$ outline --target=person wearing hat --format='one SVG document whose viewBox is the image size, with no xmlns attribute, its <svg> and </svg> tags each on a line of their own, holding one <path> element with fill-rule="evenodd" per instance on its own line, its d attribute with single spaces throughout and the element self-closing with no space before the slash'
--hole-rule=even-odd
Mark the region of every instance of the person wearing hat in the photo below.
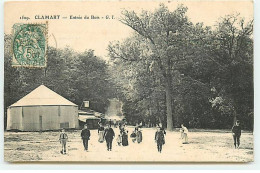
<svg viewBox="0 0 260 173">
<path fill-rule="evenodd" d="M 90 138 L 90 134 L 91 136 L 90 132 L 89 128 L 88 130 L 86 123 L 84 126 L 84 127 L 81 132 L 81 137 L 83 142 L 84 150 L 87 151 L 88 151 L 88 141 Z"/>
<path fill-rule="evenodd" d="M 129 142 L 128 144 L 128 129 L 127 131 L 125 125 L 123 125 L 121 129 L 120 133 L 122 137 L 122 146 L 128 146 Z"/>
<path fill-rule="evenodd" d="M 140 128 L 138 128 L 137 131 L 136 135 L 137 135 L 136 139 L 137 137 L 137 143 L 141 143 L 142 141 L 142 133 Z"/>
<path fill-rule="evenodd" d="M 101 123 L 100 126 L 98 129 L 98 133 L 99 139 L 97 140 L 101 143 L 103 143 L 105 139 L 104 138 L 105 129 Z"/>
<path fill-rule="evenodd" d="M 232 132 L 234 143 L 235 148 L 239 149 L 240 144 L 241 130 L 240 122 L 238 119 L 235 124 L 232 128 Z"/>
<path fill-rule="evenodd" d="M 115 135 L 114 131 L 111 127 L 111 125 L 107 125 L 107 129 L 106 127 L 105 132 L 104 134 L 107 145 L 107 149 L 108 151 L 112 151 L 112 142 Z"/>
<path fill-rule="evenodd" d="M 161 154 L 162 149 L 162 145 L 166 144 L 165 143 L 165 138 L 164 136 L 166 133 L 163 128 L 162 128 L 158 126 L 157 129 L 157 130 L 155 134 L 155 141 L 157 144 L 157 148 L 158 152 L 160 152 Z"/>
</svg>

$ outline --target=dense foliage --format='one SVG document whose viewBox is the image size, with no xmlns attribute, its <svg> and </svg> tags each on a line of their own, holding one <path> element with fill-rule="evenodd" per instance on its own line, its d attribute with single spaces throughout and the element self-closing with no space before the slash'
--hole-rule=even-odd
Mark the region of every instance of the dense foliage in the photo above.
<svg viewBox="0 0 260 173">
<path fill-rule="evenodd" d="M 48 48 L 47 57 L 47 68 L 31 68 L 16 67 L 18 68 L 11 67 L 11 59 L 12 59 L 10 50 L 11 42 L 11 35 L 5 35 L 5 61 L 4 65 L 5 69 L 4 83 L 5 81 L 4 96 L 5 118 L 6 116 L 6 108 L 42 84 L 46 86 L 62 96 L 80 106 L 83 101 L 90 101 L 90 108 L 99 112 L 105 113 L 110 98 L 114 98 L 114 94 L 113 83 L 110 79 L 108 64 L 100 58 L 95 56 L 93 50 L 88 50 L 82 53 L 77 53 L 68 48 L 62 49 L 58 49 L 51 47 Z"/>
<path fill-rule="evenodd" d="M 134 34 L 123 42 L 114 41 L 108 46 L 109 54 L 114 70 L 120 72 L 114 79 L 120 81 L 120 85 L 122 92 L 121 98 L 124 103 L 123 112 L 128 117 L 134 117 L 134 121 L 130 118 L 131 122 L 135 123 L 141 120 L 149 123 L 151 119 L 157 123 L 161 122 L 170 130 L 184 122 L 189 127 L 218 128 L 230 128 L 236 119 L 240 119 L 244 127 L 252 129 L 253 125 L 253 44 L 252 36 L 253 26 L 253 21 L 245 22 L 245 20 L 238 15 L 225 16 L 219 20 L 213 28 L 206 26 L 202 23 L 193 24 L 188 18 L 186 14 L 188 9 L 181 5 L 175 10 L 171 12 L 164 5 L 160 5 L 160 7 L 153 12 L 143 11 L 140 15 L 132 11 L 123 10 L 121 22 L 133 29 Z"/>
<path fill-rule="evenodd" d="M 253 129 L 253 98 L 254 94 L 253 83 L 253 20 L 246 21 L 239 15 L 224 16 L 217 21 L 214 27 L 206 26 L 202 23 L 192 23 L 186 15 L 188 9 L 180 4 L 175 11 L 171 11 L 163 4 L 153 12 L 143 11 L 140 15 L 132 11 L 123 10 L 121 22 L 133 29 L 133 34 L 123 41 L 113 41 L 108 46 L 108 54 L 111 60 L 107 63 L 94 55 L 94 50 L 88 50 L 82 53 L 78 53 L 68 48 L 64 49 L 48 48 L 48 67 L 40 69 L 16 68 L 11 67 L 11 35 L 5 35 L 5 85 L 4 92 L 5 108 L 21 98 L 41 84 L 45 85 L 66 98 L 79 105 L 85 100 L 89 100 L 91 108 L 97 111 L 105 113 L 110 98 L 115 98 L 123 102 L 123 114 L 131 125 L 142 122 L 149 126 L 153 126 L 159 123 L 171 130 L 175 127 L 179 127 L 181 123 L 185 123 L 187 127 L 204 128 L 231 128 L 235 119 L 240 119 L 244 129 Z"/>
</svg>

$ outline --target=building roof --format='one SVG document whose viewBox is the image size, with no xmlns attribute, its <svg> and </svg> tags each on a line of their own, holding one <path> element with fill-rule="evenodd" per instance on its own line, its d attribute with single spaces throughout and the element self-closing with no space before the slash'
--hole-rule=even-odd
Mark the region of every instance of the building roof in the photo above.
<svg viewBox="0 0 260 173">
<path fill-rule="evenodd" d="M 86 122 L 86 120 L 99 120 L 99 118 L 94 116 L 95 115 L 80 115 L 78 116 L 78 120 L 79 120 L 83 122 Z"/>
<path fill-rule="evenodd" d="M 45 86 L 43 85 L 41 85 L 35 89 L 31 92 L 19 100 L 15 103 L 10 106 L 11 107 L 25 106 L 29 106 L 54 105 L 63 105 L 70 106 L 68 105 L 76 106 L 78 106 L 77 105 L 66 99 L 55 92 L 51 90 Z"/>
</svg>

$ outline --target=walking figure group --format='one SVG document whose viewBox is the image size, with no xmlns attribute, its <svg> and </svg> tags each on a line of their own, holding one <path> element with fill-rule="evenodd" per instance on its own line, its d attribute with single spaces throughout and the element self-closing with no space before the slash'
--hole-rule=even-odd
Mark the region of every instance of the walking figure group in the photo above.
<svg viewBox="0 0 260 173">
<path fill-rule="evenodd" d="M 126 129 L 126 125 L 124 124 L 121 125 L 120 123 L 119 127 L 120 135 L 117 137 L 121 138 L 117 140 L 122 142 L 121 143 L 121 144 L 119 143 L 120 146 L 122 144 L 122 146 L 128 146 L 129 145 L 128 140 L 128 130 Z"/>
<path fill-rule="evenodd" d="M 132 138 L 132 142 L 135 143 L 137 141 L 138 144 L 142 142 L 142 133 L 140 128 L 139 127 L 135 127 L 134 131 L 131 133 L 130 137 Z"/>
<path fill-rule="evenodd" d="M 114 130 L 112 129 L 110 124 L 108 124 L 105 129 L 101 123 L 98 129 L 98 142 L 102 143 L 106 141 L 107 150 L 112 152 L 112 145 L 115 134 Z M 127 146 L 129 145 L 128 140 L 128 131 L 126 128 L 125 124 L 121 124 L 123 125 L 119 125 L 119 129 L 120 133 L 118 135 L 116 141 L 119 147 L 120 146 Z M 155 134 L 155 138 L 154 138 L 157 145 L 157 149 L 160 154 L 162 151 L 162 147 L 165 143 L 165 139 L 166 131 L 160 126 L 158 126 Z M 236 149 L 239 149 L 240 144 L 241 130 L 240 122 L 237 120 L 235 124 L 232 129 L 233 141 L 234 139 L 234 145 Z M 90 139 L 91 134 L 86 124 L 85 123 L 84 127 L 81 132 L 81 137 L 85 151 L 88 151 L 88 142 Z M 133 144 L 137 141 L 138 144 L 142 142 L 143 136 L 141 130 L 139 126 L 137 126 L 131 134 L 130 136 L 132 139 Z M 66 154 L 66 144 L 68 140 L 68 136 L 65 132 L 65 129 L 62 129 L 59 138 L 62 148 L 61 152 L 62 154 Z M 181 130 L 180 128 L 181 135 L 181 139 L 183 139 L 183 144 L 188 144 L 188 130 L 182 123 L 181 125 Z"/>
</svg>

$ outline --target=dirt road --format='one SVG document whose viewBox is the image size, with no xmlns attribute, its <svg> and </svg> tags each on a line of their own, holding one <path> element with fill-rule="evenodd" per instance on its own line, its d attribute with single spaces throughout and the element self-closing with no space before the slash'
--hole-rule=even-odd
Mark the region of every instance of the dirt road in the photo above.
<svg viewBox="0 0 260 173">
<path fill-rule="evenodd" d="M 112 151 L 107 151 L 105 142 L 99 144 L 98 139 L 97 130 L 91 130 L 91 138 L 89 142 L 89 152 L 84 151 L 80 135 L 80 131 L 76 131 L 68 132 L 69 140 L 67 145 L 68 151 L 67 155 L 60 154 L 59 132 L 45 132 L 41 133 L 37 132 L 5 132 L 4 136 L 5 140 L 4 149 L 5 161 L 11 162 L 34 161 L 60 161 L 65 162 L 70 161 L 81 162 L 92 161 L 105 162 L 109 161 L 118 162 L 122 161 L 126 162 L 130 161 L 135 162 L 142 161 L 148 162 L 152 161 L 167 162 L 202 162 L 212 162 L 216 161 L 223 162 L 248 162 L 253 161 L 253 134 L 248 132 L 242 133 L 241 142 L 241 146 L 239 150 L 233 148 L 233 140 L 230 132 L 224 131 L 205 131 L 201 130 L 189 133 L 189 144 L 182 144 L 182 141 L 178 132 L 167 132 L 166 139 L 166 144 L 163 146 L 162 153 L 158 153 L 154 139 L 154 134 L 156 129 L 149 129 L 143 128 L 143 142 L 139 144 L 132 142 L 130 137 L 129 140 L 129 147 L 117 146 L 116 142 L 114 139 Z M 119 130 L 115 129 L 116 136 Z M 133 128 L 129 128 L 129 132 L 131 132 Z"/>
</svg>

